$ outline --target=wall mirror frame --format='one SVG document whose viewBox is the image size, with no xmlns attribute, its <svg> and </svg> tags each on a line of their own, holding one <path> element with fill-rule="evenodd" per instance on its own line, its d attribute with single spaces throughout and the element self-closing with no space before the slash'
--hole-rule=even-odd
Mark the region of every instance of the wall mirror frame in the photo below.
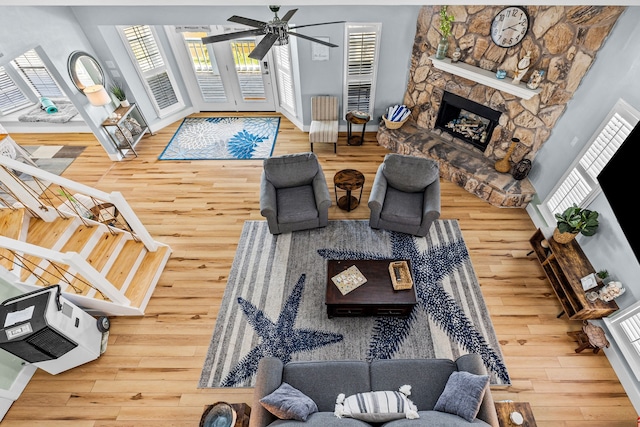
<svg viewBox="0 0 640 427">
<path fill-rule="evenodd" d="M 96 85 L 105 85 L 105 75 L 103 69 L 95 58 L 91 55 L 83 51 L 74 51 L 69 56 L 67 65 L 69 74 L 74 84 L 79 91 L 84 94 L 84 89 L 89 86 Z"/>
</svg>

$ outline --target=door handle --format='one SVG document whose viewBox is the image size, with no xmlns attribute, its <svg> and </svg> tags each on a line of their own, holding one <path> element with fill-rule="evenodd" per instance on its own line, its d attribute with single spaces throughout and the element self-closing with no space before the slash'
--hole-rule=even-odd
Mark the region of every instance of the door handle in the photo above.
<svg viewBox="0 0 640 427">
<path fill-rule="evenodd" d="M 268 62 L 267 61 L 263 61 L 263 74 L 269 74 L 268 66 Z"/>
</svg>

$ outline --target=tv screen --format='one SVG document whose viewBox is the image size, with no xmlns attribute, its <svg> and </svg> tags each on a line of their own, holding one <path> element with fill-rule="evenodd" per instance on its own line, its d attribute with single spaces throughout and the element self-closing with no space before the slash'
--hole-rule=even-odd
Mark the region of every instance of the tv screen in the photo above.
<svg viewBox="0 0 640 427">
<path fill-rule="evenodd" d="M 599 174 L 597 179 L 619 224 L 635 254 L 636 258 L 640 261 L 640 231 L 638 214 L 634 208 L 637 196 L 635 192 L 632 172 L 639 166 L 640 156 L 640 123 L 638 123 L 611 159 Z"/>
</svg>

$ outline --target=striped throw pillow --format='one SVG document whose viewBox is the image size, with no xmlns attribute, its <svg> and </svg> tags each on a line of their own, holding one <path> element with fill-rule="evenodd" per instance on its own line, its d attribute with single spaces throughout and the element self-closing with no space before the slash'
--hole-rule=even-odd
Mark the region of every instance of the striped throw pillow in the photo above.
<svg viewBox="0 0 640 427">
<path fill-rule="evenodd" d="M 410 394 L 410 386 L 403 386 L 400 391 L 381 391 L 358 393 L 345 398 L 344 394 L 340 394 L 336 402 L 336 406 L 335 415 L 340 418 L 345 417 L 357 419 L 368 422 L 384 422 L 404 418 L 419 418 L 416 407 L 407 396 Z"/>
</svg>

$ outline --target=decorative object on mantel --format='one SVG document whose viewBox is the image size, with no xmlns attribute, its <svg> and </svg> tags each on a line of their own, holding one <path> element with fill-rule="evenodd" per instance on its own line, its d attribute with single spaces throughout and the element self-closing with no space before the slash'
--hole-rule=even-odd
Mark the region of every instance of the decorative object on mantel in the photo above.
<svg viewBox="0 0 640 427">
<path fill-rule="evenodd" d="M 518 6 L 511 6 L 503 9 L 494 17 L 491 26 L 491 40 L 498 46 L 506 48 L 513 47 L 522 41 L 526 35 L 529 27 L 529 18 L 525 9 Z"/>
<path fill-rule="evenodd" d="M 517 180 L 521 180 L 527 177 L 531 169 L 532 165 L 531 161 L 528 159 L 521 159 L 515 166 L 512 171 L 512 176 Z"/>
<path fill-rule="evenodd" d="M 382 116 L 385 126 L 389 129 L 399 129 L 408 119 L 410 115 L 411 111 L 404 105 L 394 105 L 396 106 L 389 107 L 386 114 Z"/>
<path fill-rule="evenodd" d="M 517 145 L 520 141 L 519 139 L 514 137 L 510 146 L 504 158 L 498 161 L 494 164 L 494 168 L 499 172 L 504 173 L 508 173 L 511 169 L 510 158 Z"/>
<path fill-rule="evenodd" d="M 544 70 L 537 70 L 532 73 L 528 82 L 526 86 L 530 89 L 533 90 L 537 89 L 539 86 L 545 73 Z"/>
<path fill-rule="evenodd" d="M 437 49 L 435 57 L 438 59 L 444 59 L 448 50 L 449 36 L 451 35 L 451 31 L 452 23 L 455 19 L 453 15 L 447 15 L 447 6 L 445 5 L 440 8 L 440 22 L 439 29 L 440 27 L 441 37 Z"/>
<path fill-rule="evenodd" d="M 575 204 L 569 207 L 562 213 L 556 213 L 555 217 L 557 221 L 557 226 L 553 234 L 553 238 L 557 243 L 566 244 L 573 240 L 579 233 L 585 236 L 591 236 L 595 234 L 599 225 L 598 216 L 598 212 L 580 208 Z"/>
<path fill-rule="evenodd" d="M 454 63 L 459 61 L 461 57 L 462 54 L 461 51 L 459 47 L 456 47 L 452 55 L 451 59 Z"/>
<path fill-rule="evenodd" d="M 498 69 L 496 72 L 496 78 L 499 79 L 503 79 L 505 78 L 507 74 L 506 70 L 502 69 Z"/>
<path fill-rule="evenodd" d="M 529 69 L 531 62 L 531 52 L 527 51 L 525 56 L 519 61 L 514 71 L 514 75 L 512 83 L 515 84 L 519 84 L 521 80 Z"/>
</svg>

